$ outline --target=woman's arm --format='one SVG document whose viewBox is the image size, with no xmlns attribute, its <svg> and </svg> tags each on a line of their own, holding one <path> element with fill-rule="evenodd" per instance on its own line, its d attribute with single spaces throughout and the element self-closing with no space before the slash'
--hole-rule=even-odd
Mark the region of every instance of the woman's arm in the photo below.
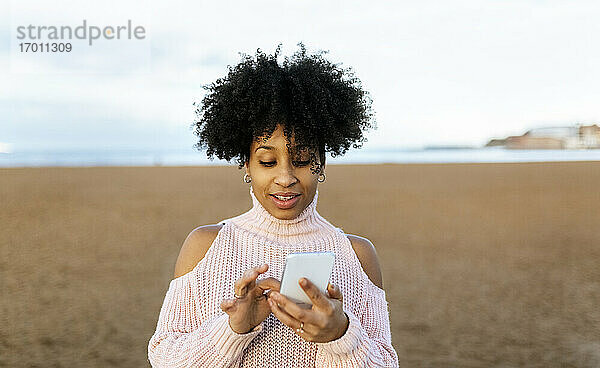
<svg viewBox="0 0 600 368">
<path fill-rule="evenodd" d="M 223 312 L 203 320 L 200 311 L 200 301 L 197 284 L 195 280 L 197 272 L 193 271 L 188 274 L 172 280 L 161 310 L 156 330 L 149 342 L 148 349 L 148 357 L 152 367 L 238 367 L 243 351 L 253 338 L 262 331 L 262 324 L 257 326 L 254 330 L 246 334 L 239 334 L 233 331 L 229 324 L 229 316 Z"/>
<path fill-rule="evenodd" d="M 349 318 L 349 324 L 346 333 L 338 339 L 327 343 L 317 343 L 318 348 L 315 367 L 321 368 L 330 367 L 399 367 L 398 356 L 392 345 L 388 309 L 384 291 L 373 284 L 369 282 L 367 289 L 367 310 L 363 316 L 357 316 L 347 309 L 344 310 Z"/>
<path fill-rule="evenodd" d="M 368 239 L 353 235 L 347 235 L 364 271 L 368 277 L 366 290 L 367 308 L 363 316 L 356 316 L 351 311 L 344 309 L 349 319 L 349 324 L 346 333 L 339 339 L 326 343 L 317 343 L 318 349 L 316 367 L 399 367 L 398 357 L 392 345 L 388 307 L 385 294 L 379 261 L 374 246 Z"/>
<path fill-rule="evenodd" d="M 282 323 L 295 330 L 306 341 L 314 342 L 317 346 L 317 352 L 315 362 L 315 368 L 335 367 L 339 368 L 350 367 L 398 367 L 398 360 L 397 355 L 392 346 L 387 305 L 385 298 L 385 292 L 369 282 L 366 288 L 361 288 L 364 292 L 363 300 L 370 306 L 365 310 L 358 310 L 359 316 L 355 315 L 350 309 L 343 306 L 343 295 L 337 285 L 329 284 L 326 296 L 315 284 L 309 282 L 301 286 L 313 303 L 312 308 L 308 309 L 299 305 L 276 291 L 271 291 L 269 298 L 273 301 L 269 304 L 273 313 Z M 342 336 L 338 337 L 342 330 L 346 330 Z"/>
<path fill-rule="evenodd" d="M 212 225 L 195 229 L 186 239 L 179 255 L 175 269 L 175 279 L 171 281 L 160 312 L 156 330 L 148 343 L 148 357 L 152 367 L 231 367 L 238 366 L 242 352 L 250 342 L 262 329 L 262 325 L 257 326 L 254 330 L 246 334 L 238 334 L 232 330 L 229 324 L 229 316 L 224 312 L 216 315 L 203 317 L 201 306 L 204 296 L 200 295 L 200 282 L 198 270 L 195 266 L 202 259 L 215 238 L 220 228 Z"/>
</svg>

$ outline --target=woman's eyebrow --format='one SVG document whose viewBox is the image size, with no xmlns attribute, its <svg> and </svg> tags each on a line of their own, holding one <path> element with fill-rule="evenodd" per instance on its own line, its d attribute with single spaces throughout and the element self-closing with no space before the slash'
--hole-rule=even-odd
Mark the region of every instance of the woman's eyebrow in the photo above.
<svg viewBox="0 0 600 368">
<path fill-rule="evenodd" d="M 277 150 L 277 148 L 272 146 L 261 145 L 255 149 L 255 152 L 262 148 L 264 149 L 271 150 Z M 304 151 L 305 150 L 310 149 L 310 147 L 306 145 L 302 145 L 304 146 L 296 146 L 296 149 L 300 151 Z"/>
<path fill-rule="evenodd" d="M 255 149 L 255 152 L 262 148 L 264 149 L 271 150 L 276 150 L 276 148 L 272 146 L 266 146 L 262 145 L 260 146 Z"/>
</svg>

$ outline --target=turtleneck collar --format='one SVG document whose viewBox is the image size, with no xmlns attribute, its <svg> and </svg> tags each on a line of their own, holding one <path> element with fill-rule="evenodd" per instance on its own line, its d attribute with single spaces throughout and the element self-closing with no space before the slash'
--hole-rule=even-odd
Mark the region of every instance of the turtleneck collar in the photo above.
<svg viewBox="0 0 600 368">
<path fill-rule="evenodd" d="M 234 224 L 246 230 L 263 236 L 271 240 L 293 243 L 310 240 L 313 237 L 318 237 L 320 233 L 324 231 L 335 230 L 335 227 L 322 217 L 316 210 L 318 199 L 318 189 L 317 189 L 312 201 L 298 216 L 292 219 L 279 219 L 274 216 L 265 209 L 256 197 L 251 186 L 249 190 L 253 205 L 251 209 L 244 213 L 236 217 L 230 219 Z"/>
<path fill-rule="evenodd" d="M 316 191 L 312 201 L 298 216 L 292 219 L 279 219 L 270 214 L 259 201 L 256 197 L 253 190 L 252 186 L 250 186 L 250 195 L 252 200 L 253 206 L 250 211 L 260 218 L 264 219 L 268 223 L 273 223 L 279 225 L 284 226 L 306 222 L 310 222 L 311 218 L 315 216 L 317 203 L 318 199 L 318 188 Z"/>
</svg>

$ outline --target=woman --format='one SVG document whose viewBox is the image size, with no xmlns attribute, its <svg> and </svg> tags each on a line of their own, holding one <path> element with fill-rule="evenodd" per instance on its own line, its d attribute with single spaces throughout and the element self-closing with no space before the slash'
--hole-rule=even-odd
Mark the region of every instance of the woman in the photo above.
<svg viewBox="0 0 600 368">
<path fill-rule="evenodd" d="M 325 181 L 325 151 L 342 155 L 352 143 L 365 141 L 361 131 L 371 126 L 370 99 L 350 70 L 344 70 L 322 58 L 322 52 L 310 56 L 301 43 L 300 50 L 280 65 L 277 60 L 280 48 L 271 56 L 258 51 L 255 59 L 247 56 L 223 78 L 206 87 L 208 92 L 197 112 L 196 133 L 200 138 L 197 148 L 207 147 L 207 155 L 229 160 L 237 157 L 240 169 L 245 168 L 244 182 L 248 183 L 253 207 L 244 214 L 194 229 L 184 242 L 159 317 L 156 330 L 148 345 L 148 358 L 154 367 L 398 367 L 398 357 L 392 346 L 388 312 L 378 259 L 373 246 L 366 238 L 346 234 L 331 224 L 316 211 L 319 183 Z M 310 309 L 303 308 L 278 292 L 285 259 L 289 252 L 331 251 L 337 255 L 326 294 L 306 279 L 300 280 L 300 285 L 314 304 Z"/>
</svg>

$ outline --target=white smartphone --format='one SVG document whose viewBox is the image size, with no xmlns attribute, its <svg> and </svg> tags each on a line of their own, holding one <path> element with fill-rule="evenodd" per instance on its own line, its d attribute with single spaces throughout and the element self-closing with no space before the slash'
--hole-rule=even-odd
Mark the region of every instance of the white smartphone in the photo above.
<svg viewBox="0 0 600 368">
<path fill-rule="evenodd" d="M 318 287 L 321 291 L 327 294 L 327 288 L 334 265 L 335 255 L 333 252 L 305 252 L 303 253 L 291 253 L 287 255 L 280 286 L 280 293 L 284 295 L 296 303 L 312 305 L 311 301 L 299 284 L 300 278 L 305 277 Z"/>
</svg>

